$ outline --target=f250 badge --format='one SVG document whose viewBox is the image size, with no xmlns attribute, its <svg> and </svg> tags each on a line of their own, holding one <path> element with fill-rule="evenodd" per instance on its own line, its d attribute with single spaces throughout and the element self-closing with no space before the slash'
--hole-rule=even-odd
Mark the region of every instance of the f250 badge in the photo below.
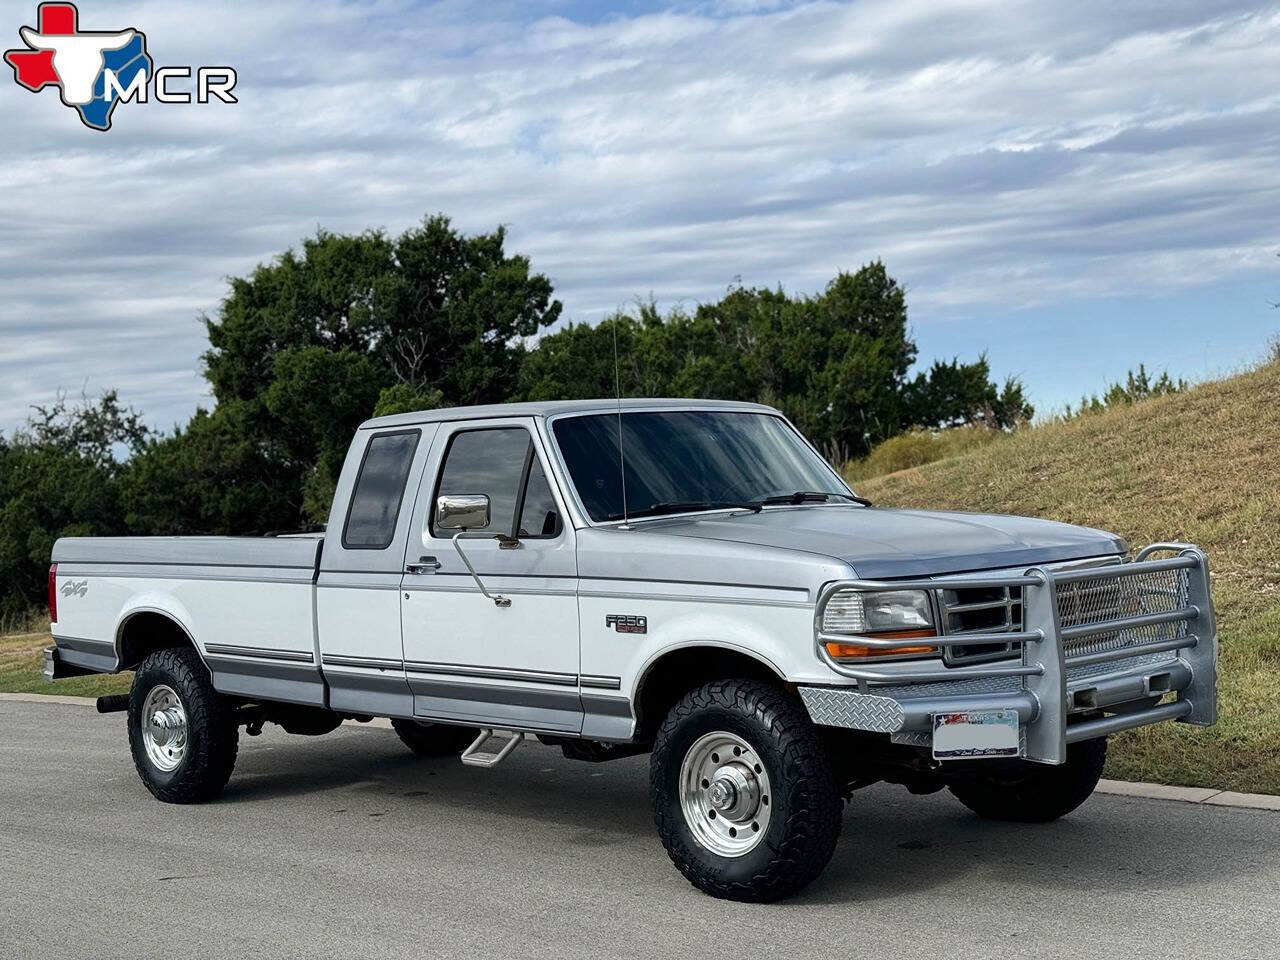
<svg viewBox="0 0 1280 960">
<path fill-rule="evenodd" d="M 622 615 L 610 614 L 605 617 L 606 629 L 613 628 L 617 633 L 636 634 L 647 634 L 647 617 L 635 615 Z"/>
<path fill-rule="evenodd" d="M 62 595 L 68 598 L 73 596 L 82 597 L 86 595 L 88 590 L 88 580 L 81 580 L 79 581 L 68 581 L 62 586 L 61 591 Z"/>
</svg>

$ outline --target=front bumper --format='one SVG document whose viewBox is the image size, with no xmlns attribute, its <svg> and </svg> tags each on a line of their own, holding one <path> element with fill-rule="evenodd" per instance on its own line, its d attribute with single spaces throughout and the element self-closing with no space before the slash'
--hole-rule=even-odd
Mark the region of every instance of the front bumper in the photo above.
<svg viewBox="0 0 1280 960">
<path fill-rule="evenodd" d="M 1020 660 L 946 669 L 923 664 L 909 672 L 835 662 L 826 655 L 825 640 L 851 638 L 818 636 L 818 655 L 836 672 L 858 682 L 856 686 L 804 686 L 798 692 L 816 724 L 889 734 L 894 743 L 930 747 L 934 714 L 998 710 L 1015 710 L 1019 718 L 1020 754 L 1027 760 L 1055 764 L 1065 762 L 1067 744 L 1171 719 L 1204 727 L 1217 721 L 1217 639 L 1206 558 L 1198 548 L 1180 544 L 1159 544 L 1144 550 L 1133 564 L 1065 570 L 1033 568 L 1018 576 L 996 575 L 980 583 L 1022 588 L 1024 617 L 1021 632 L 991 635 L 994 642 L 1014 636 L 1022 651 Z M 828 586 L 819 602 L 816 622 L 821 623 L 825 599 L 838 589 L 941 588 L 946 580 L 877 583 L 854 581 Z M 939 638 L 940 644 L 982 642 L 982 637 Z M 1146 559 L 1157 551 L 1176 555 L 1158 560 Z"/>
</svg>

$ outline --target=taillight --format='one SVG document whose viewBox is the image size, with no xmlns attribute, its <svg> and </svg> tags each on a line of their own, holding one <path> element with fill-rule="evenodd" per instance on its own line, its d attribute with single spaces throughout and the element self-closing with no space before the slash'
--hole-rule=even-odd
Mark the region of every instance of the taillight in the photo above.
<svg viewBox="0 0 1280 960">
<path fill-rule="evenodd" d="M 52 563 L 49 569 L 48 578 L 48 602 L 50 618 L 51 623 L 57 623 L 57 563 Z"/>
</svg>

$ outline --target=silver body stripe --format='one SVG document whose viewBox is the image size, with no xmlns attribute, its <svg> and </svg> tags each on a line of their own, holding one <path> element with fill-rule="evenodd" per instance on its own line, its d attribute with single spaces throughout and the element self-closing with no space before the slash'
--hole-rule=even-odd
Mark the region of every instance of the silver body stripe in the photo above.
<svg viewBox="0 0 1280 960">
<path fill-rule="evenodd" d="M 265 648 L 253 648 L 222 644 L 208 644 L 204 647 L 207 654 L 243 658 L 289 661 L 310 664 L 314 664 L 314 655 L 308 652 L 281 650 Z"/>
<path fill-rule="evenodd" d="M 588 675 L 493 667 L 368 658 L 338 655 L 326 655 L 321 659 L 325 667 L 351 668 L 377 670 L 403 670 L 407 673 L 465 677 L 480 680 L 505 680 L 561 686 L 616 690 L 621 689 L 621 678 L 616 676 Z"/>
<path fill-rule="evenodd" d="M 414 673 L 426 673 L 453 676 L 461 676 L 486 679 L 525 681 L 555 685 L 578 686 L 578 676 L 574 674 L 504 668 L 406 661 L 404 665 L 406 671 Z"/>
<path fill-rule="evenodd" d="M 582 687 L 587 687 L 603 689 L 618 690 L 621 688 L 621 678 L 617 677 L 590 675 L 580 675 L 579 682 Z"/>
</svg>

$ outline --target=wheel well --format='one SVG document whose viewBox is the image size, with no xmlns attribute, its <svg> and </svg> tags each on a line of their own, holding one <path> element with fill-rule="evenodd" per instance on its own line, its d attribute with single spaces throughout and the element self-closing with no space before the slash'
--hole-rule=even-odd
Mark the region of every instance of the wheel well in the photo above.
<svg viewBox="0 0 1280 960">
<path fill-rule="evenodd" d="M 184 647 L 194 648 L 194 644 L 184 629 L 166 614 L 147 611 L 138 613 L 129 618 L 121 628 L 119 642 L 120 670 L 134 670 L 148 655 L 162 649 Z"/>
<path fill-rule="evenodd" d="M 749 655 L 727 648 L 712 646 L 696 646 L 673 651 L 659 658 L 648 670 L 642 679 L 636 696 L 637 734 L 642 741 L 652 740 L 664 718 L 677 701 L 688 692 L 713 680 L 743 678 L 758 680 L 781 687 L 785 681 L 772 667 Z"/>
</svg>

